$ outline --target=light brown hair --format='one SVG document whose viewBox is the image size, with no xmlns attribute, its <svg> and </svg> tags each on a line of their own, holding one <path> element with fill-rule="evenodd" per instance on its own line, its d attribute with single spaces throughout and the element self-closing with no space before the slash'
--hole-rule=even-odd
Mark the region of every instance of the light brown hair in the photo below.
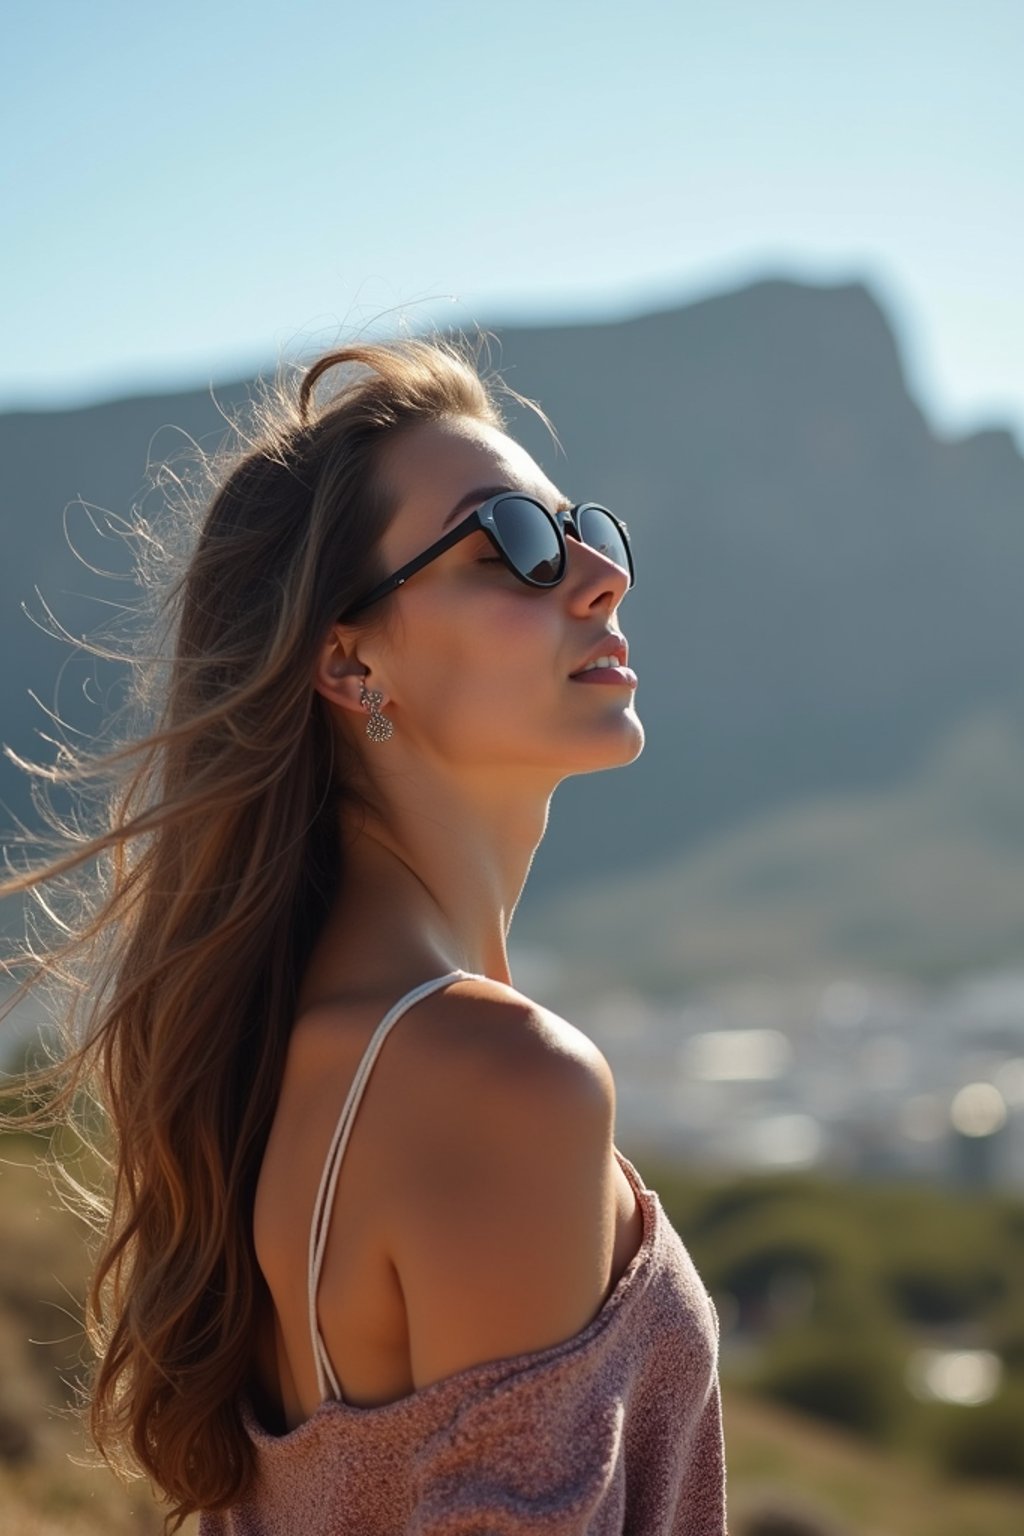
<svg viewBox="0 0 1024 1536">
<path fill-rule="evenodd" d="M 52 999 L 59 1048 L 29 1074 L 20 1112 L 0 1117 L 2 1127 L 72 1126 L 107 1172 L 88 1190 L 56 1160 L 91 1217 L 95 1235 L 84 1325 L 93 1356 L 79 1411 L 101 1455 L 122 1478 L 148 1474 L 170 1505 L 164 1532 L 176 1531 L 192 1510 L 226 1508 L 246 1491 L 255 1468 L 237 1402 L 251 1367 L 261 1286 L 251 1233 L 254 1191 L 281 1081 L 297 990 L 306 960 L 344 872 L 337 833 L 338 799 L 367 797 L 354 749 L 341 742 L 312 679 L 316 656 L 338 614 L 382 578 L 378 544 L 395 510 L 376 471 L 380 448 L 397 432 L 426 420 L 465 415 L 502 428 L 495 388 L 537 410 L 503 382 L 482 377 L 466 348 L 451 341 L 406 339 L 340 347 L 321 356 L 303 373 L 282 371 L 254 404 L 252 425 L 215 463 L 199 455 L 208 484 L 202 496 L 184 494 L 175 514 L 189 525 L 178 555 L 152 518 L 134 517 L 139 588 L 154 593 L 144 644 L 130 653 L 132 730 L 99 755 L 61 747 L 54 769 L 11 758 L 34 777 L 74 786 L 101 783 L 88 826 L 66 824 L 32 794 L 54 833 L 49 856 L 0 885 L 0 897 L 29 891 L 50 930 L 14 947 L 3 968 L 29 972 L 1 1012 L 5 1015 L 41 979 Z M 336 368 L 345 372 L 330 398 L 317 405 L 314 386 Z M 387 624 L 390 599 L 367 611 L 366 628 Z"/>
</svg>

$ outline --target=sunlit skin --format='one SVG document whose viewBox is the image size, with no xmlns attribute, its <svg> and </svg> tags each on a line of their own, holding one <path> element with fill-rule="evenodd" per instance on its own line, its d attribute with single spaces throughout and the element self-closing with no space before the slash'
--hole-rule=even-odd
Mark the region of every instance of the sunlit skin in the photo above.
<svg viewBox="0 0 1024 1536">
<path fill-rule="evenodd" d="M 325 935 L 339 973 L 357 957 L 359 978 L 394 986 L 399 969 L 423 976 L 459 967 L 511 985 L 506 948 L 507 933 L 534 854 L 545 831 L 552 792 L 568 776 L 626 765 L 638 757 L 645 741 L 632 687 L 583 685 L 570 679 L 607 631 L 624 632 L 618 607 L 628 588 L 628 574 L 603 555 L 569 535 L 567 573 L 560 584 L 548 591 L 530 588 L 509 572 L 484 532 L 475 532 L 422 569 L 388 597 L 395 621 L 391 638 L 371 638 L 357 623 L 333 626 L 317 661 L 313 685 L 329 701 L 336 725 L 355 745 L 387 814 L 362 823 L 341 812 L 347 852 L 345 886 Z M 420 425 L 388 446 L 382 464 L 385 481 L 397 496 L 397 511 L 382 541 L 383 569 L 392 572 L 440 537 L 450 510 L 471 490 L 505 486 L 534 495 L 553 510 L 570 504 L 526 451 L 506 434 L 473 420 L 460 419 Z M 368 740 L 360 686 L 382 692 L 381 708 L 395 728 L 386 744 Z"/>
</svg>

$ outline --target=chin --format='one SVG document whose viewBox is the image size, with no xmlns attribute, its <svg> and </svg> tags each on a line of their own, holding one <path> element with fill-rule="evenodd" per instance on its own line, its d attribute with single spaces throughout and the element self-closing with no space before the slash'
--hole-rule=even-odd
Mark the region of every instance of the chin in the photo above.
<svg viewBox="0 0 1024 1536">
<path fill-rule="evenodd" d="M 621 715 L 607 728 L 593 735 L 588 742 L 583 760 L 578 765 L 567 771 L 571 773 L 586 773 L 627 766 L 639 757 L 645 745 L 645 735 L 642 723 L 632 710 Z"/>
</svg>

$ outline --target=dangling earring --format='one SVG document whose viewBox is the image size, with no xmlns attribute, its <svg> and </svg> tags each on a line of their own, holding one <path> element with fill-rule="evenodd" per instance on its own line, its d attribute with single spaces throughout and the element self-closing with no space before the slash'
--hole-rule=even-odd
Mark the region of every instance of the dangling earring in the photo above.
<svg viewBox="0 0 1024 1536">
<path fill-rule="evenodd" d="M 373 742 L 385 742 L 391 738 L 394 728 L 392 720 L 382 713 L 379 707 L 384 697 L 382 692 L 375 690 L 367 691 L 364 680 L 361 685 L 360 703 L 371 711 L 366 727 L 366 734 Z"/>
</svg>

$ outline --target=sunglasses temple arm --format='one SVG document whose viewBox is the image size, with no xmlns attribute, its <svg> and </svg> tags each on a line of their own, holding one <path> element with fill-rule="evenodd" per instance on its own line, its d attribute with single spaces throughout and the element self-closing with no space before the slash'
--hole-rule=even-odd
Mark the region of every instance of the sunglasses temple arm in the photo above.
<svg viewBox="0 0 1024 1536">
<path fill-rule="evenodd" d="M 385 580 L 364 597 L 344 611 L 347 617 L 355 614 L 403 584 L 407 579 L 468 535 L 483 525 L 476 511 L 432 545 Z"/>
</svg>

